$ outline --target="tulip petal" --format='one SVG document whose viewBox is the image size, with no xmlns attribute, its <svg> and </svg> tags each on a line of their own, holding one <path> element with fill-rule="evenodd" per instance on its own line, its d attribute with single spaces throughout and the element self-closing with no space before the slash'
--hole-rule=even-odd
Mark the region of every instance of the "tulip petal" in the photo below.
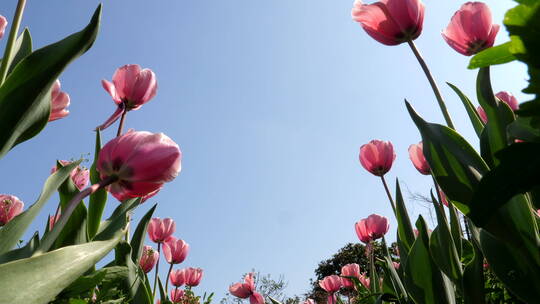
<svg viewBox="0 0 540 304">
<path fill-rule="evenodd" d="M 106 129 L 121 117 L 124 111 L 124 107 L 123 106 L 119 106 L 113 114 L 101 125 L 97 127 L 97 129 L 102 130 Z"/>
</svg>

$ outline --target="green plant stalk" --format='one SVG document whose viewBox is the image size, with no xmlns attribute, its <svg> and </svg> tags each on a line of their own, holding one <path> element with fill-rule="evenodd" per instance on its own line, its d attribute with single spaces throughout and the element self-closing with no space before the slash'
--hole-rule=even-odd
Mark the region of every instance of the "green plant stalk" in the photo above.
<svg viewBox="0 0 540 304">
<path fill-rule="evenodd" d="M 385 191 L 387 195 L 392 208 L 395 216 L 397 217 L 396 209 L 395 204 L 395 203 L 389 190 L 389 188 L 383 175 L 382 177 L 381 175 L 381 180 L 383 184 Z"/>
<path fill-rule="evenodd" d="M 159 258 L 156 264 L 155 273 L 155 274 L 153 290 L 152 292 L 153 298 L 154 299 L 156 295 L 157 279 L 158 281 Z M 161 242 L 159 242 L 158 245 L 158 254 L 161 258 L 161 252 L 160 254 L 161 248 Z"/>
<path fill-rule="evenodd" d="M 168 293 L 168 285 L 170 274 L 173 268 L 173 264 L 171 263 L 167 274 L 166 281 L 165 289 L 165 293 Z"/>
<path fill-rule="evenodd" d="M 449 114 L 442 96 L 438 87 L 425 61 L 418 50 L 416 46 L 412 40 L 407 40 L 410 47 L 422 68 L 431 86 L 439 105 L 441 111 L 448 127 L 455 130 L 453 123 Z"/>
<path fill-rule="evenodd" d="M 118 137 L 122 135 L 123 128 L 126 116 L 128 111 L 127 108 L 124 108 L 124 110 L 122 114 L 116 136 Z"/>
<path fill-rule="evenodd" d="M 6 47 L 4 54 L 3 59 L 0 66 L 0 86 L 4 83 L 7 75 L 8 67 L 13 50 L 13 46 L 16 40 L 23 14 L 26 3 L 26 0 L 19 0 L 16 9 L 13 20 L 13 23 L 11 27 Z"/>
</svg>

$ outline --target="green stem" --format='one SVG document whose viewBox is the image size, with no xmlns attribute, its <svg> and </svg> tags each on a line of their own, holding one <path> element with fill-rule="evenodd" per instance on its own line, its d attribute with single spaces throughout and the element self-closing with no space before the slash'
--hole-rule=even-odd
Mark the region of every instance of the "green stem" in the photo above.
<svg viewBox="0 0 540 304">
<path fill-rule="evenodd" d="M 173 268 L 173 264 L 171 263 L 168 271 L 166 281 L 165 292 L 168 293 L 168 285 L 170 274 Z"/>
<path fill-rule="evenodd" d="M 155 274 L 153 290 L 152 294 L 154 299 L 156 295 L 156 289 L 158 277 L 159 262 L 159 258 L 156 264 L 155 273 Z M 159 242 L 158 245 L 158 253 L 161 258 L 160 252 L 161 246 L 161 242 Z"/>
<path fill-rule="evenodd" d="M 19 0 L 16 9 L 13 20 L 13 24 L 12 24 L 6 47 L 4 54 L 3 59 L 0 66 L 0 85 L 3 84 L 6 78 L 8 70 L 8 66 L 11 61 L 13 54 L 13 46 L 16 40 L 18 32 L 22 18 L 26 2 L 26 0 Z"/>
<path fill-rule="evenodd" d="M 396 216 L 396 212 L 395 203 L 393 199 L 388 186 L 385 180 L 384 176 L 381 176 L 381 180 L 385 189 L 387 195 L 394 213 Z"/>
<path fill-rule="evenodd" d="M 437 100 L 442 113 L 445 119 L 447 126 L 452 129 L 455 129 L 450 116 L 446 107 L 445 103 L 438 87 L 426 63 L 412 40 L 409 40 L 408 43 L 410 47 L 422 68 L 431 86 Z"/>
<path fill-rule="evenodd" d="M 125 107 L 121 117 L 117 133 L 117 137 L 121 136 L 122 134 L 124 124 L 126 115 L 127 115 L 128 110 Z"/>
</svg>

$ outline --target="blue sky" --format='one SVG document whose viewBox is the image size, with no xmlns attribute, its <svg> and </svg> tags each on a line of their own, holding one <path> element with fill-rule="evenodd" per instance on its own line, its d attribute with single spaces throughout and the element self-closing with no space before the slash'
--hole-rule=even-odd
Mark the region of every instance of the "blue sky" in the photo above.
<svg viewBox="0 0 540 304">
<path fill-rule="evenodd" d="M 115 110 L 111 97 L 101 88 L 100 79 L 110 79 L 116 67 L 133 62 L 152 69 L 157 75 L 159 87 L 157 96 L 139 110 L 128 113 L 127 128 L 165 133 L 179 144 L 184 155 L 181 174 L 158 195 L 136 211 L 136 220 L 155 202 L 159 203 L 156 216 L 175 218 L 178 236 L 191 244 L 191 252 L 183 266 L 203 267 L 205 272 L 199 291 L 215 291 L 219 300 L 230 284 L 252 268 L 277 276 L 282 273 L 289 282 L 288 295 L 305 293 L 318 262 L 327 258 L 346 243 L 358 241 L 353 228 L 354 222 L 375 212 L 391 218 L 391 211 L 379 180 L 362 169 L 358 161 L 358 147 L 372 139 L 391 140 L 394 144 L 398 157 L 387 178 L 391 181 L 399 175 L 407 197 L 412 193 L 427 195 L 431 186 L 429 178 L 418 174 L 408 159 L 407 147 L 421 139 L 404 108 L 403 99 L 407 98 L 423 116 L 432 121 L 443 122 L 434 97 L 420 68 L 406 45 L 388 47 L 375 42 L 350 18 L 351 0 L 317 1 L 300 0 L 170 1 L 117 0 L 104 2 L 101 32 L 93 48 L 69 67 L 61 77 L 62 88 L 71 95 L 70 116 L 52 123 L 36 138 L 17 147 L 0 161 L 3 174 L 0 192 L 18 195 L 28 206 L 35 200 L 55 160 L 86 157 L 93 151 L 94 129 Z M 474 100 L 475 71 L 465 70 L 468 59 L 447 46 L 439 34 L 462 2 L 425 0 L 426 10 L 423 34 L 416 41 L 438 81 L 458 131 L 476 145 L 473 132 L 460 101 L 443 82 L 448 81 L 457 85 Z M 29 1 L 22 25 L 30 27 L 35 47 L 44 46 L 82 28 L 88 21 L 99 1 Z M 523 65 L 515 63 L 493 69 L 493 86 L 496 91 L 509 90 L 523 102 L 526 98 L 519 90 L 525 86 L 527 75 Z M 489 0 L 495 21 L 501 25 L 504 12 L 513 5 L 512 1 Z M 40 215 L 34 229 L 43 227 L 48 214 L 54 212 L 56 201 L 52 199 Z M 0 2 L 0 13 L 11 20 L 16 0 Z M 413 217 L 428 210 L 422 203 L 408 200 L 408 207 Z M 103 134 L 107 141 L 115 135 L 115 125 Z M 503 28 L 498 37 L 498 44 L 509 39 Z M 110 213 L 118 202 L 110 198 L 106 212 Z M 390 238 L 394 238 L 396 224 L 392 218 Z"/>
</svg>

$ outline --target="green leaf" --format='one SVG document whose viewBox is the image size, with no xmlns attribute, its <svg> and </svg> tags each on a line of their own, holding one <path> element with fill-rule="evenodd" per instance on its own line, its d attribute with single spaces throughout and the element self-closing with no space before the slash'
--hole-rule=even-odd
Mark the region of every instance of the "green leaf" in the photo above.
<svg viewBox="0 0 540 304">
<path fill-rule="evenodd" d="M 448 224 L 444 212 L 442 205 L 435 198 L 431 192 L 431 197 L 433 202 L 437 217 L 438 226 L 432 231 L 429 241 L 429 247 L 433 260 L 440 270 L 444 272 L 449 279 L 451 279 L 458 287 L 460 284 L 463 271 L 461 266 L 460 259 Z"/>
<path fill-rule="evenodd" d="M 102 232 L 106 231 L 112 228 L 108 227 L 113 223 L 114 223 L 115 219 L 120 217 L 122 218 L 126 218 L 128 212 L 140 205 L 142 198 L 132 198 L 134 199 L 127 200 L 119 204 L 117 208 L 113 212 L 109 218 L 101 223 L 99 228 L 98 235 L 104 233 Z"/>
<path fill-rule="evenodd" d="M 398 222 L 398 232 L 399 238 L 402 242 L 408 252 L 412 246 L 413 242 L 414 242 L 415 238 L 412 226 L 403 198 L 399 183 L 399 182 L 396 178 L 396 218 Z"/>
<path fill-rule="evenodd" d="M 411 298 L 418 304 L 427 304 L 435 303 L 440 304 L 451 303 L 455 303 L 454 294 L 448 292 L 442 274 L 432 259 L 428 249 L 429 239 L 427 230 L 427 226 L 422 216 L 419 217 L 416 223 L 419 233 L 407 258 L 407 262 L 404 266 L 404 277 L 405 285 Z"/>
<path fill-rule="evenodd" d="M 155 204 L 141 219 L 134 232 L 133 237 L 130 244 L 133 249 L 132 255 L 132 259 L 135 263 L 139 260 L 144 246 L 144 242 L 147 232 L 147 228 L 150 220 L 158 204 Z"/>
<path fill-rule="evenodd" d="M 474 106 L 468 97 L 458 88 L 454 85 L 450 83 L 447 82 L 447 85 L 451 87 L 458 96 L 462 102 L 465 108 L 470 120 L 477 135 L 480 136 L 484 128 L 484 125 L 477 112 Z"/>
<path fill-rule="evenodd" d="M 408 111 L 419 130 L 422 136 L 424 150 L 424 155 L 430 166 L 437 182 L 447 196 L 460 211 L 467 215 L 469 212 L 470 203 L 480 179 L 488 170 L 486 163 L 463 137 L 453 130 L 445 126 L 427 122 L 419 116 L 408 102 L 406 102 Z"/>
<path fill-rule="evenodd" d="M 99 229 L 99 227 L 103 213 L 107 200 L 107 193 L 106 189 L 100 189 L 92 194 L 89 199 L 88 216 L 87 231 L 88 229 L 88 236 L 91 240 L 94 237 Z M 92 184 L 98 183 L 101 181 L 97 169 L 97 165 L 100 149 L 101 151 L 101 134 L 99 128 L 96 132 L 95 150 L 94 159 L 90 169 L 90 180 Z"/>
<path fill-rule="evenodd" d="M 481 137 L 481 140 L 488 141 L 482 146 L 489 147 L 491 158 L 488 162 L 488 164 L 498 165 L 498 160 L 492 156 L 496 153 L 507 146 L 508 142 L 506 129 L 508 125 L 515 120 L 514 114 L 508 105 L 504 102 L 500 101 L 494 96 L 490 79 L 490 72 L 489 68 L 480 68 L 477 79 L 477 96 L 480 104 L 485 111 L 488 121 L 485 127 L 486 137 Z M 484 159 L 487 159 L 485 153 L 483 152 Z"/>
<path fill-rule="evenodd" d="M 511 140 L 519 139 L 528 142 L 540 142 L 540 128 L 535 127 L 533 123 L 533 118 L 527 117 L 517 117 L 515 121 L 508 125 L 507 130 Z"/>
<path fill-rule="evenodd" d="M 395 292 L 400 302 L 402 301 L 406 303 L 408 300 L 407 292 L 396 270 L 393 265 L 391 258 L 388 255 L 384 257 L 385 261 L 384 267 L 385 275 L 384 282 L 390 281 Z"/>
<path fill-rule="evenodd" d="M 168 300 L 168 296 L 167 293 L 164 288 L 160 278 L 159 279 L 159 275 L 158 278 L 158 287 L 160 295 L 160 298 L 162 302 L 166 301 Z"/>
<path fill-rule="evenodd" d="M 507 63 L 517 59 L 511 51 L 512 41 L 510 41 L 503 44 L 486 49 L 480 52 L 471 58 L 468 68 L 473 69 L 491 66 L 491 65 L 495 65 Z"/>
<path fill-rule="evenodd" d="M 267 298 L 269 298 L 272 304 L 282 304 L 282 303 L 270 296 Z"/>
<path fill-rule="evenodd" d="M 84 292 L 90 291 L 96 287 L 105 277 L 107 273 L 107 267 L 102 270 L 98 271 L 92 273 L 92 274 L 80 277 L 72 283 L 72 284 L 62 291 L 61 296 L 64 297 L 73 297 L 78 296 Z"/>
<path fill-rule="evenodd" d="M 84 244 L 65 247 L 60 249 L 35 256 L 0 265 L 0 303 L 23 304 L 44 304 L 50 301 L 65 288 L 82 275 L 91 267 L 107 254 L 120 240 L 125 231 L 119 230 L 110 240 L 97 241 Z"/>
<path fill-rule="evenodd" d="M 461 243 L 463 233 L 461 227 L 459 216 L 456 209 L 453 205 L 454 204 L 449 204 L 448 209 L 449 209 L 450 227 L 452 238 L 454 241 L 456 249 L 458 253 L 458 256 L 462 257 L 462 241 Z"/>
<path fill-rule="evenodd" d="M 69 63 L 81 55 L 91 47 L 97 35 L 102 6 L 99 6 L 87 27 L 81 31 L 55 43 L 35 51 L 20 61 L 6 79 L 0 89 L 0 157 L 2 157 L 14 146 L 37 135 L 46 125 L 50 116 L 51 89 L 54 82 Z"/>
<path fill-rule="evenodd" d="M 39 234 L 37 231 L 30 240 L 24 247 L 12 250 L 0 255 L 0 264 L 6 263 L 12 261 L 25 258 L 30 257 L 39 244 Z"/>
<path fill-rule="evenodd" d="M 36 202 L 25 211 L 14 218 L 0 229 L 0 238 L 3 242 L 0 242 L 0 254 L 9 251 L 12 247 L 16 245 L 19 240 L 42 208 L 52 195 L 69 176 L 71 171 L 80 163 L 80 161 L 76 161 L 60 169 L 50 176 L 47 179 L 40 195 Z"/>
<path fill-rule="evenodd" d="M 462 281 L 462 286 L 464 302 L 466 304 L 485 304 L 484 283 L 483 256 L 480 250 L 474 242 L 472 243 L 473 251 L 473 258 L 465 266 Z"/>
<path fill-rule="evenodd" d="M 8 75 L 12 71 L 17 64 L 25 57 L 29 55 L 32 51 L 32 38 L 27 27 L 23 32 L 16 40 L 13 46 L 13 57 L 10 63 L 9 62 Z"/>
</svg>

